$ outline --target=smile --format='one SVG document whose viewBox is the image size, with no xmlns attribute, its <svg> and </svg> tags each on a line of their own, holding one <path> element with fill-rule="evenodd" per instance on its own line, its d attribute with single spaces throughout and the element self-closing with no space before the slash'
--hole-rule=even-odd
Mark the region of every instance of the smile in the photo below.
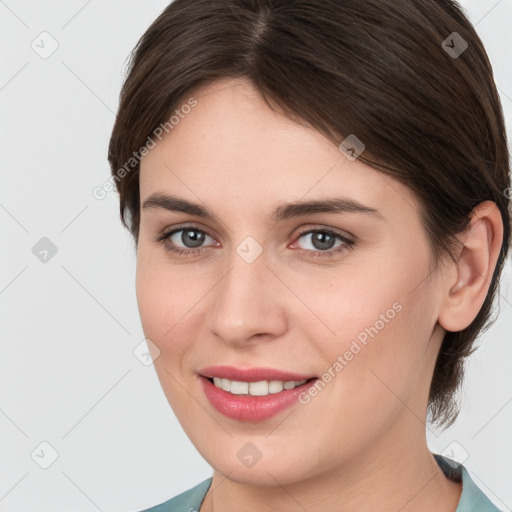
<svg viewBox="0 0 512 512">
<path fill-rule="evenodd" d="M 297 403 L 299 395 L 304 392 L 319 379 L 318 378 L 285 371 L 261 368 L 245 369 L 223 366 L 205 368 L 200 371 L 199 376 L 203 391 L 213 408 L 226 417 L 240 421 L 249 421 L 253 422 L 262 421 L 274 416 Z"/>
<path fill-rule="evenodd" d="M 213 382 L 216 387 L 232 394 L 239 395 L 264 396 L 271 394 L 282 392 L 284 390 L 289 390 L 302 385 L 307 382 L 306 380 L 296 381 L 280 381 L 276 380 L 268 381 L 246 382 L 230 380 L 225 378 L 213 377 Z"/>
</svg>

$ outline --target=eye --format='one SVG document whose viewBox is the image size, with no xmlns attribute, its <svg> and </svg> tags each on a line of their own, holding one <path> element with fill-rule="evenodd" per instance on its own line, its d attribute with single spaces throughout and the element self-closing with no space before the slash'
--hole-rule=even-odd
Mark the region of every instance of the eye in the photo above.
<svg viewBox="0 0 512 512">
<path fill-rule="evenodd" d="M 156 239 L 157 241 L 162 243 L 168 252 L 176 253 L 182 255 L 194 255 L 202 252 L 206 249 L 201 245 L 209 239 L 215 242 L 215 240 L 204 230 L 191 226 L 183 227 L 164 233 Z"/>
<path fill-rule="evenodd" d="M 352 248 L 355 242 L 335 231 L 331 229 L 324 228 L 320 229 L 306 231 L 300 234 L 297 240 L 299 240 L 303 238 L 308 241 L 309 247 L 302 248 L 308 255 L 326 257 Z M 335 243 L 339 241 L 337 245 Z"/>
<path fill-rule="evenodd" d="M 195 256 L 207 250 L 204 243 L 213 241 L 217 246 L 219 245 L 212 236 L 205 231 L 194 226 L 183 226 L 159 235 L 156 241 L 162 243 L 166 251 L 182 256 Z M 300 250 L 309 256 L 318 257 L 326 257 L 334 255 L 350 249 L 355 245 L 354 241 L 339 233 L 331 229 L 325 228 L 305 231 L 298 236 L 297 241 L 303 239 L 309 241 L 305 245 L 310 247 L 299 247 Z"/>
</svg>

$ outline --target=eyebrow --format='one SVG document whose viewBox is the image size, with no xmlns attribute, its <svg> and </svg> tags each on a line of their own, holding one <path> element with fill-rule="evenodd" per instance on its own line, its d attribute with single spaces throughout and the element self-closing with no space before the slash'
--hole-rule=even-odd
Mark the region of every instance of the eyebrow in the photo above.
<svg viewBox="0 0 512 512">
<path fill-rule="evenodd" d="M 343 198 L 328 198 L 320 200 L 304 201 L 292 203 L 284 203 L 276 207 L 272 213 L 271 218 L 276 221 L 280 221 L 296 217 L 304 216 L 319 213 L 328 213 L 332 214 L 347 213 L 361 213 L 373 215 L 382 219 L 382 214 L 376 209 L 365 205 L 353 199 Z M 163 209 L 174 212 L 180 212 L 216 221 L 218 221 L 217 216 L 210 210 L 206 207 L 172 195 L 157 192 L 150 195 L 143 203 L 142 209 Z"/>
</svg>

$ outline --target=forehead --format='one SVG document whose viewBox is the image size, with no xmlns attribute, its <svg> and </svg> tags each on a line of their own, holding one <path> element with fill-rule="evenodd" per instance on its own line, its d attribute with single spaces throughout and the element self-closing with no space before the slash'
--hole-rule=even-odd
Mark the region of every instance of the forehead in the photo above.
<svg viewBox="0 0 512 512">
<path fill-rule="evenodd" d="M 318 131 L 304 124 L 300 124 L 269 108 L 256 89 L 248 81 L 231 79 L 219 81 L 197 89 L 184 97 L 183 105 L 192 98 L 198 103 L 182 115 L 174 126 L 142 160 L 140 180 L 141 201 L 152 193 L 170 191 L 181 194 L 195 201 L 203 199 L 221 205 L 236 203 L 247 208 L 254 206 L 270 211 L 273 205 L 286 200 L 315 199 L 342 195 L 363 203 L 371 203 L 374 208 L 396 207 L 401 200 L 413 205 L 415 199 L 407 187 L 357 160 L 349 161 L 335 144 Z"/>
</svg>

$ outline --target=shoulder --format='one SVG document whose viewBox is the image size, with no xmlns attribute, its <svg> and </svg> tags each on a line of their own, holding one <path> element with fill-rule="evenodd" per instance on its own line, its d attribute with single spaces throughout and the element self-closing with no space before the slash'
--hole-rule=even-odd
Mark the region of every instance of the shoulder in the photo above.
<svg viewBox="0 0 512 512">
<path fill-rule="evenodd" d="M 445 474 L 449 478 L 457 481 L 462 482 L 462 492 L 459 503 L 455 512 L 503 512 L 497 508 L 477 485 L 471 477 L 467 469 L 462 465 L 453 460 L 438 454 L 434 454 L 434 457 Z"/>
<path fill-rule="evenodd" d="M 463 492 L 456 512 L 501 512 L 489 499 L 473 480 L 465 467 L 461 465 L 463 488 Z"/>
<path fill-rule="evenodd" d="M 212 482 L 212 478 L 211 477 L 196 486 L 178 495 L 166 502 L 140 512 L 198 512 L 204 498 Z"/>
</svg>

